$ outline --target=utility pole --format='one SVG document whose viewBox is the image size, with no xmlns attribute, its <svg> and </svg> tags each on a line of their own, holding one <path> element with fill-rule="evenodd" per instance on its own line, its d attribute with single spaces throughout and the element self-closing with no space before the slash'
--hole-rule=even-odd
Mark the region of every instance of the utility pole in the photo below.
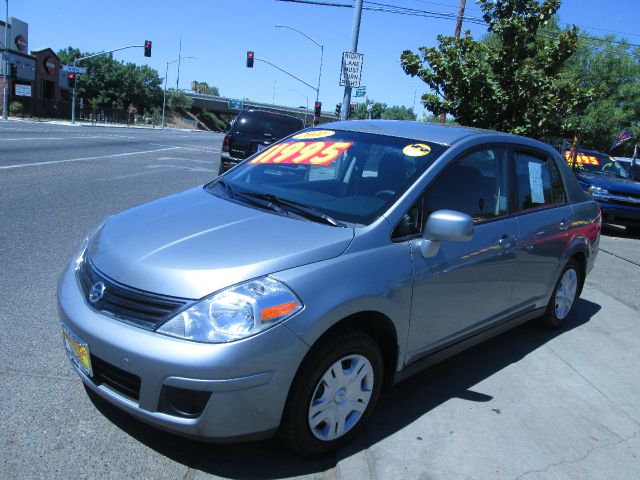
<svg viewBox="0 0 640 480">
<path fill-rule="evenodd" d="M 463 19 L 466 2 L 466 0 L 460 0 L 460 5 L 459 10 L 456 27 L 454 35 L 456 39 L 460 38 Z M 446 123 L 446 113 L 441 114 L 441 123 Z M 445 93 L 445 100 L 447 99 L 446 92 Z"/>
<path fill-rule="evenodd" d="M 352 31 L 351 46 L 350 52 L 357 52 L 362 9 L 363 0 L 356 0 Z M 346 120 L 348 119 L 351 96 L 351 87 L 345 86 L 343 101 L 341 111 L 341 120 Z"/>
<path fill-rule="evenodd" d="M 180 65 L 181 63 L 179 59 L 177 67 L 176 91 L 179 90 L 179 86 L 180 70 Z M 181 36 L 180 38 L 179 49 L 179 53 L 178 57 L 180 60 L 181 56 Z"/>
<path fill-rule="evenodd" d="M 9 68 L 8 57 L 8 30 L 9 26 L 8 21 L 8 0 L 6 0 L 6 7 L 4 44 L 3 59 L 3 108 L 2 117 L 5 121 L 8 119 L 7 96 L 7 88 L 8 90 L 7 80 Z"/>
</svg>

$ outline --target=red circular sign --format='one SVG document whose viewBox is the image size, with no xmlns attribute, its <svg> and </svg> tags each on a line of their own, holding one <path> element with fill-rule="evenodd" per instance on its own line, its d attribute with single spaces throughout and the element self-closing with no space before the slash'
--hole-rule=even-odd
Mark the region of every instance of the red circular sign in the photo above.
<svg viewBox="0 0 640 480">
<path fill-rule="evenodd" d="M 23 51 L 25 50 L 27 46 L 27 42 L 25 38 L 21 35 L 18 35 L 15 39 L 15 44 L 19 51 Z"/>
<path fill-rule="evenodd" d="M 54 73 L 56 68 L 56 64 L 52 56 L 48 56 L 44 58 L 43 62 L 43 66 L 45 70 L 48 74 L 52 74 Z"/>
</svg>

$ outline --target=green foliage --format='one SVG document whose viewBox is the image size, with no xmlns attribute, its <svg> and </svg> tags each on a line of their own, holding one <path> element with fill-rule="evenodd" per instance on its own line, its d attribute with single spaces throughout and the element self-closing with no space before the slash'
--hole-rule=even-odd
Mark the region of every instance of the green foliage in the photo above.
<svg viewBox="0 0 640 480">
<path fill-rule="evenodd" d="M 105 54 L 82 61 L 80 65 L 87 68 L 87 74 L 77 75 L 76 88 L 78 98 L 83 98 L 93 106 L 96 101 L 98 106 L 125 109 L 131 104 L 140 112 L 150 111 L 162 103 L 162 91 L 160 87 L 162 80 L 158 75 L 157 71 L 145 65 L 140 66 L 132 63 L 125 63 L 114 60 L 110 54 Z M 56 52 L 63 64 L 72 65 L 75 58 L 87 56 L 92 54 L 70 47 Z"/>
<path fill-rule="evenodd" d="M 407 50 L 400 57 L 405 74 L 421 78 L 432 91 L 421 96 L 424 106 L 436 115 L 447 113 L 453 116 L 460 124 L 504 131 L 539 138 L 559 134 L 570 135 L 576 131 L 575 116 L 587 105 L 590 92 L 569 82 L 563 72 L 565 64 L 577 48 L 577 29 L 561 31 L 558 35 L 541 35 L 560 7 L 560 0 L 478 0 L 490 33 L 489 40 L 482 42 L 475 41 L 468 30 L 460 39 L 439 35 L 437 48 L 420 47 L 420 55 Z"/>
<path fill-rule="evenodd" d="M 393 106 L 385 109 L 382 114 L 381 118 L 389 120 L 416 120 L 416 116 L 412 108 L 408 108 L 404 106 Z"/>
<path fill-rule="evenodd" d="M 384 111 L 386 110 L 387 106 L 385 103 L 374 102 L 373 100 L 368 100 L 368 105 L 371 105 L 371 119 L 381 119 Z M 364 119 L 369 118 L 367 110 L 367 104 L 363 103 L 359 103 L 355 109 L 349 119 Z"/>
<path fill-rule="evenodd" d="M 14 100 L 9 105 L 9 113 L 13 116 L 22 116 L 24 110 L 23 107 L 22 103 L 20 101 Z"/>
<path fill-rule="evenodd" d="M 219 96 L 219 91 L 218 87 L 210 86 L 205 82 L 192 81 L 190 86 L 192 90 L 200 94 L 205 94 L 210 95 Z"/>
<path fill-rule="evenodd" d="M 167 103 L 170 109 L 174 111 L 185 110 L 191 108 L 194 102 L 193 98 L 178 90 L 171 89 L 167 91 Z"/>
<path fill-rule="evenodd" d="M 205 109 L 203 110 L 201 116 L 207 121 L 205 122 L 210 129 L 215 130 L 222 132 L 226 132 L 229 128 L 229 125 L 223 120 L 215 114 Z"/>
<path fill-rule="evenodd" d="M 593 99 L 586 108 L 584 115 L 571 119 L 576 123 L 580 123 L 582 134 L 579 142 L 585 146 L 607 152 L 616 137 L 623 129 L 632 127 L 636 143 L 640 137 L 640 128 L 637 122 L 640 118 L 640 48 L 631 49 L 627 43 L 617 44 L 613 42 L 613 35 L 604 38 L 590 37 L 581 40 L 576 52 L 567 64 L 566 74 L 569 82 L 584 89 L 590 89 L 593 93 Z M 631 156 L 634 142 L 630 140 L 615 150 L 615 154 L 621 156 Z"/>
</svg>

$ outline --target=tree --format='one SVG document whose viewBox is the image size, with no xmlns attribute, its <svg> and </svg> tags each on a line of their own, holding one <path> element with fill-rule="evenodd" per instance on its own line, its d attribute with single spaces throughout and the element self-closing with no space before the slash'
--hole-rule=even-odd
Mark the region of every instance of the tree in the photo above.
<svg viewBox="0 0 640 480">
<path fill-rule="evenodd" d="M 478 0 L 493 42 L 479 42 L 474 40 L 468 30 L 461 38 L 438 36 L 438 48 L 420 47 L 420 55 L 407 50 L 402 53 L 401 60 L 405 73 L 421 78 L 433 92 L 422 95 L 422 101 L 427 109 L 437 115 L 448 112 L 461 124 L 498 130 L 540 138 L 557 134 L 570 135 L 579 127 L 574 123 L 577 114 L 585 107 L 589 97 L 589 92 L 569 82 L 563 72 L 564 66 L 577 47 L 577 28 L 561 31 L 557 37 L 538 34 L 556 14 L 561 0 Z"/>
<path fill-rule="evenodd" d="M 167 103 L 170 109 L 174 111 L 188 109 L 192 107 L 194 101 L 193 98 L 183 93 L 182 91 L 172 89 L 167 91 Z"/>
<path fill-rule="evenodd" d="M 352 119 L 364 119 L 368 118 L 368 112 L 367 107 L 369 104 L 371 111 L 370 119 L 378 119 L 382 118 L 383 113 L 387 107 L 385 103 L 374 102 L 373 100 L 368 100 L 367 104 L 363 103 L 359 103 L 355 109 L 350 117 Z"/>
<path fill-rule="evenodd" d="M 219 96 L 219 89 L 214 86 L 210 86 L 205 82 L 191 81 L 191 90 L 201 94 L 205 94 L 210 95 Z"/>
<path fill-rule="evenodd" d="M 393 106 L 385 109 L 382 113 L 381 119 L 394 120 L 416 120 L 416 116 L 412 108 L 408 108 L 404 106 Z"/>
<path fill-rule="evenodd" d="M 90 103 L 94 98 L 100 106 L 124 109 L 132 105 L 140 112 L 150 111 L 162 103 L 162 91 L 160 87 L 162 80 L 158 75 L 157 71 L 145 65 L 139 66 L 132 63 L 125 64 L 114 60 L 110 54 L 104 54 L 83 61 L 81 65 L 87 68 L 87 74 L 78 75 L 76 85 L 77 95 Z M 74 59 L 91 55 L 89 52 L 81 52 L 71 46 L 57 52 L 58 56 L 63 64 L 73 64 Z"/>
<path fill-rule="evenodd" d="M 614 139 L 623 129 L 632 127 L 636 139 L 640 137 L 640 129 L 636 123 L 640 118 L 640 48 L 631 48 L 626 42 L 614 43 L 614 36 L 608 36 L 604 38 L 590 37 L 584 31 L 576 52 L 568 62 L 566 74 L 569 82 L 582 88 L 593 90 L 592 100 L 586 108 L 584 115 L 574 118 L 573 122 L 580 124 L 582 132 L 580 143 L 586 147 L 608 152 Z M 613 153 L 631 156 L 634 142 L 627 142 Z"/>
</svg>

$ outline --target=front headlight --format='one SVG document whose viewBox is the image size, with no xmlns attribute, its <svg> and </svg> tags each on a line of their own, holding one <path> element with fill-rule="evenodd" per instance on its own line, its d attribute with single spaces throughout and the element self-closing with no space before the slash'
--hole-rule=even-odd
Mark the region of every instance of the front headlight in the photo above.
<svg viewBox="0 0 640 480">
<path fill-rule="evenodd" d="M 595 186 L 591 186 L 588 188 L 588 192 L 592 195 L 599 196 L 608 195 L 609 191 L 603 188 Z"/>
<path fill-rule="evenodd" d="M 85 237 L 81 245 L 74 255 L 73 259 L 74 269 L 77 270 L 80 268 L 85 259 L 88 248 L 90 242 L 94 237 L 104 226 L 106 222 L 111 216 L 107 217 L 95 228 Z"/>
<path fill-rule="evenodd" d="M 197 303 L 169 320 L 155 331 L 159 333 L 198 342 L 213 343 L 224 343 L 244 338 L 255 334 L 293 315 L 302 309 L 302 303 L 289 288 L 277 280 L 268 277 L 264 277 L 224 289 L 201 300 Z"/>
</svg>

